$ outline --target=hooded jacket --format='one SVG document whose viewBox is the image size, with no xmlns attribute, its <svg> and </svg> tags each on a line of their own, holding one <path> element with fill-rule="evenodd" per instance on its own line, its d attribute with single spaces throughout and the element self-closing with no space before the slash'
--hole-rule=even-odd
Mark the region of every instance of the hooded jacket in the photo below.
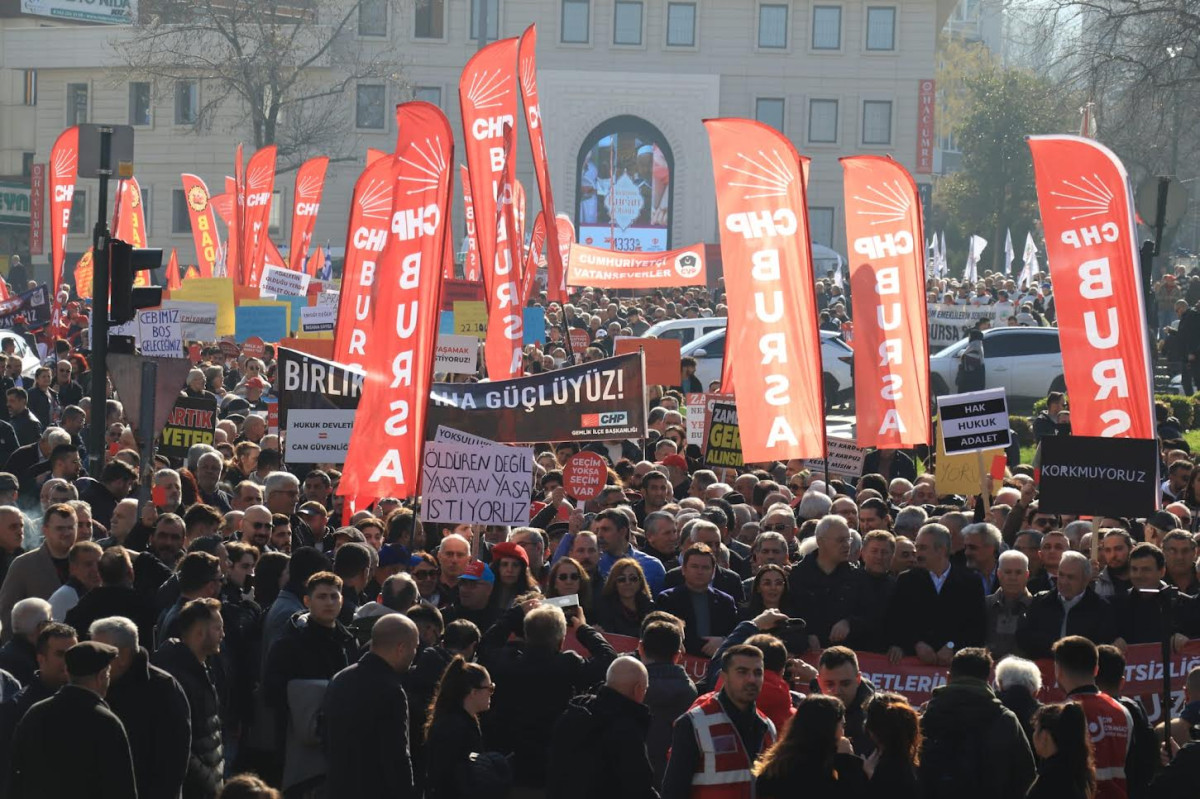
<svg viewBox="0 0 1200 799">
<path fill-rule="evenodd" d="M 603 686 L 595 696 L 587 695 L 574 697 L 553 728 L 548 754 L 547 799 L 606 799 L 613 796 L 628 799 L 658 799 L 654 776 L 647 754 L 645 739 L 651 720 L 651 711 L 644 705 L 634 701 L 608 686 Z"/>
<path fill-rule="evenodd" d="M 652 663 L 646 665 L 649 676 L 649 686 L 643 702 L 649 709 L 651 718 L 646 737 L 646 746 L 655 776 L 655 785 L 660 785 L 666 766 L 673 725 L 676 719 L 689 709 L 698 695 L 697 688 L 682 665 L 674 663 Z"/>
<path fill-rule="evenodd" d="M 177 680 L 185 695 L 190 709 L 191 729 L 190 753 L 183 785 L 183 799 L 210 799 L 216 796 L 223 783 L 224 759 L 220 703 L 210 667 L 198 660 L 191 650 L 180 639 L 169 639 L 152 657 L 152 664 L 167 672 Z"/>
</svg>

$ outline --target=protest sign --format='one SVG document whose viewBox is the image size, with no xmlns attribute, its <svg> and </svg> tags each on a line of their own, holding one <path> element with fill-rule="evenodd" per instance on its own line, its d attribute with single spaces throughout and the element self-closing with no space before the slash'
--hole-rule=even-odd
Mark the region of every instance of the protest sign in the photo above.
<svg viewBox="0 0 1200 799">
<path fill-rule="evenodd" d="M 259 284 L 260 296 L 265 297 L 273 295 L 305 295 L 311 277 L 306 273 L 276 266 L 265 266 Z"/>
<path fill-rule="evenodd" d="M 137 321 L 140 335 L 140 350 L 143 355 L 177 358 L 185 357 L 180 311 L 176 309 L 164 309 L 139 310 Z"/>
<path fill-rule="evenodd" d="M 257 358 L 261 358 L 265 356 L 265 343 L 260 337 L 252 336 L 243 343 L 243 353 L 248 357 Z"/>
<path fill-rule="evenodd" d="M 11 296 L 7 299 L 0 302 L 0 328 L 12 329 L 18 315 L 24 316 L 27 327 L 34 329 L 50 321 L 51 310 L 49 298 L 49 291 L 46 285 L 40 285 L 33 289 Z"/>
<path fill-rule="evenodd" d="M 344 463 L 362 387 L 363 374 L 346 366 L 304 352 L 280 346 L 277 351 L 278 367 L 277 391 L 279 400 L 279 424 L 284 436 L 284 460 L 302 463 Z"/>
<path fill-rule="evenodd" d="M 217 337 L 217 319 L 219 311 L 214 303 L 171 300 L 166 300 L 161 305 L 161 309 L 173 309 L 179 311 L 179 321 L 183 339 L 187 341 L 214 341 Z"/>
<path fill-rule="evenodd" d="M 235 334 L 235 304 L 233 278 L 221 277 L 219 278 L 190 278 L 184 281 L 181 287 L 170 292 L 170 299 L 214 304 L 217 308 L 216 325 L 216 336 L 226 336 Z"/>
<path fill-rule="evenodd" d="M 322 307 L 328 306 L 337 308 L 340 300 L 340 292 L 324 290 L 317 294 L 315 306 Z"/>
<path fill-rule="evenodd" d="M 454 315 L 453 311 L 439 311 L 439 334 L 450 335 L 454 335 Z"/>
<path fill-rule="evenodd" d="M 939 494 L 975 495 L 980 492 L 981 482 L 988 469 L 987 464 L 991 464 L 996 456 L 1004 457 L 1004 449 L 1000 448 L 985 450 L 981 454 L 973 453 L 950 455 L 945 453 L 942 435 L 936 435 L 936 483 Z"/>
<path fill-rule="evenodd" d="M 523 309 L 523 345 L 537 344 L 541 345 L 546 342 L 546 320 L 545 309 L 540 307 L 527 307 Z"/>
<path fill-rule="evenodd" d="M 1039 474 L 1039 509 L 1049 513 L 1081 514 L 1117 517 L 1144 517 L 1156 511 L 1159 489 L 1157 441 L 1150 439 L 1103 438 L 1070 435 L 1044 437 L 1040 445 Z"/>
<path fill-rule="evenodd" d="M 436 357 L 433 370 L 435 374 L 462 374 L 471 375 L 475 374 L 478 368 L 478 360 L 479 348 L 478 340 L 474 336 L 464 335 L 439 335 L 437 341 Z"/>
<path fill-rule="evenodd" d="M 640 354 L 630 354 L 591 362 L 529 377 L 475 384 L 435 383 L 432 388 L 426 427 L 426 439 L 441 425 L 487 437 L 491 440 L 509 443 L 530 443 L 548 441 L 588 441 L 646 437 L 646 406 Z"/>
<path fill-rule="evenodd" d="M 656 289 L 666 286 L 704 286 L 707 280 L 704 254 L 706 245 L 702 243 L 683 248 L 662 252 L 612 251 L 576 244 L 571 244 L 567 272 L 567 285 L 582 286 L 605 288 Z"/>
<path fill-rule="evenodd" d="M 189 448 L 196 444 L 213 444 L 216 421 L 217 402 L 213 396 L 190 397 L 181 395 L 177 397 L 161 433 L 161 442 L 158 448 L 159 453 L 170 458 L 185 458 Z"/>
<path fill-rule="evenodd" d="M 615 347 L 614 354 L 618 355 L 637 352 L 642 349 L 645 354 L 645 378 L 648 385 L 678 386 L 681 381 L 680 356 L 681 344 L 680 340 L 672 338 L 652 338 L 618 337 L 614 341 Z"/>
<path fill-rule="evenodd" d="M 687 439 L 687 444 L 702 447 L 705 439 L 706 419 L 712 405 L 717 402 L 734 404 L 734 395 L 718 393 L 690 393 L 685 395 Z"/>
<path fill-rule="evenodd" d="M 578 500 L 587 501 L 597 498 L 605 486 L 607 477 L 607 461 L 598 453 L 584 451 L 575 454 L 568 461 L 563 471 L 564 490 L 567 495 Z"/>
<path fill-rule="evenodd" d="M 966 337 L 971 329 L 974 329 L 980 320 L 986 320 L 996 325 L 996 310 L 990 306 L 953 305 L 930 303 L 927 307 L 927 316 L 929 343 L 929 349 L 932 354 Z"/>
<path fill-rule="evenodd" d="M 533 467 L 533 447 L 510 447 L 493 443 L 486 446 L 428 441 L 423 454 L 422 488 L 423 502 L 421 520 L 434 523 L 460 523 L 519 526 L 528 524 L 530 516 L 529 488 Z"/>
<path fill-rule="evenodd" d="M 571 327 L 569 331 L 569 341 L 572 352 L 578 357 L 582 356 L 583 354 L 590 345 L 591 339 L 588 331 L 580 328 Z"/>
<path fill-rule="evenodd" d="M 290 300 L 280 299 L 244 299 L 239 302 L 239 310 L 243 308 L 249 309 L 262 308 L 281 308 L 285 311 L 283 323 L 283 334 L 275 338 L 263 338 L 268 341 L 275 341 L 290 334 L 292 327 L 292 310 L 293 306 Z"/>
<path fill-rule="evenodd" d="M 272 307 L 241 306 L 235 309 L 235 341 L 243 342 L 252 337 L 257 337 L 265 341 L 277 342 L 287 336 L 287 317 L 289 309 L 286 303 Z"/>
<path fill-rule="evenodd" d="M 448 311 L 453 310 L 455 303 L 461 301 L 485 302 L 485 290 L 484 285 L 481 281 L 449 279 L 443 281 L 441 295 L 441 310 Z"/>
<path fill-rule="evenodd" d="M 944 441 L 945 451 L 949 454 L 976 452 L 991 448 L 1007 447 L 1010 441 L 1008 416 L 1005 391 L 1001 388 L 968 393 L 942 396 L 937 398 L 938 414 L 940 421 L 940 433 Z"/>
<path fill-rule="evenodd" d="M 832 477 L 837 476 L 845 478 L 857 478 L 862 475 L 862 470 L 865 453 L 854 440 L 847 438 L 830 436 L 826 439 L 828 466 L 828 474 Z M 815 475 L 823 475 L 826 467 L 826 459 L 807 459 L 804 466 Z"/>
<path fill-rule="evenodd" d="M 704 443 L 704 459 L 707 466 L 738 468 L 744 466 L 737 408 L 735 404 L 723 403 L 713 403 L 707 416 Z"/>
<path fill-rule="evenodd" d="M 473 445 L 489 445 L 495 443 L 483 437 L 467 433 L 443 426 L 439 426 L 433 440 L 438 442 L 468 444 Z"/>
<path fill-rule="evenodd" d="M 454 334 L 459 335 L 470 335 L 480 339 L 485 338 L 488 318 L 486 304 L 483 302 L 469 301 L 454 302 Z"/>
<path fill-rule="evenodd" d="M 275 296 L 274 302 L 281 303 L 285 303 L 289 306 L 288 323 L 287 321 L 289 333 L 298 331 L 300 323 L 300 315 L 302 310 L 310 305 L 308 296 L 300 296 L 281 294 Z"/>
<path fill-rule="evenodd" d="M 300 314 L 300 334 L 312 334 L 326 332 L 331 333 L 335 329 L 338 310 L 336 306 L 317 306 L 302 308 Z"/>
</svg>

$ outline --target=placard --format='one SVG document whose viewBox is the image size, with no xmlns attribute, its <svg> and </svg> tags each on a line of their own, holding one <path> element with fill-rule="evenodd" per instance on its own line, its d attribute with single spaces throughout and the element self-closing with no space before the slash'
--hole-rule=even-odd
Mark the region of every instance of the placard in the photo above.
<svg viewBox="0 0 1200 799">
<path fill-rule="evenodd" d="M 249 358 L 263 358 L 265 355 L 265 343 L 259 336 L 252 336 L 243 343 L 243 353 Z"/>
<path fill-rule="evenodd" d="M 488 439 L 483 437 L 453 429 L 445 426 L 438 426 L 435 436 L 432 440 L 439 442 L 450 443 L 456 443 L 472 445 L 489 445 L 495 443 Z"/>
<path fill-rule="evenodd" d="M 159 306 L 164 309 L 178 309 L 182 336 L 185 341 L 194 341 L 211 342 L 217 338 L 217 322 L 219 310 L 216 304 L 208 302 L 199 302 L 172 300 L 166 300 Z"/>
<path fill-rule="evenodd" d="M 544 345 L 547 338 L 545 309 L 541 307 L 527 307 L 522 309 L 523 317 L 523 345 L 537 344 Z"/>
<path fill-rule="evenodd" d="M 185 458 L 189 448 L 196 444 L 213 444 L 216 421 L 217 402 L 213 396 L 190 397 L 181 395 L 176 398 L 175 403 L 161 432 L 161 442 L 158 449 L 159 453 L 170 458 Z"/>
<path fill-rule="evenodd" d="M 1039 510 L 1050 513 L 1120 517 L 1145 517 L 1157 510 L 1159 494 L 1158 447 L 1156 440 L 1070 436 L 1048 436 L 1041 441 L 1038 475 L 1039 483 Z"/>
<path fill-rule="evenodd" d="M 591 341 L 590 335 L 588 331 L 581 328 L 572 327 L 569 331 L 569 340 L 571 348 L 576 357 L 579 359 L 590 345 Z"/>
<path fill-rule="evenodd" d="M 939 428 L 947 454 L 976 452 L 991 448 L 1006 448 L 1011 440 L 1005 390 L 1001 388 L 938 397 L 937 402 L 940 423 Z"/>
<path fill-rule="evenodd" d="M 280 338 L 290 335 L 292 328 L 292 311 L 293 305 L 289 299 L 263 299 L 253 298 L 239 300 L 239 309 L 244 308 L 250 309 L 259 308 L 281 308 L 285 310 L 284 323 L 284 331 Z M 263 338 L 268 341 L 277 341 L 278 338 Z"/>
<path fill-rule="evenodd" d="M 589 501 L 595 499 L 606 485 L 608 474 L 608 465 L 604 457 L 594 452 L 582 451 L 570 457 L 563 471 L 564 490 L 567 495 L 581 501 Z"/>
<path fill-rule="evenodd" d="M 470 335 L 483 340 L 486 336 L 487 318 L 487 308 L 485 302 L 469 301 L 459 301 L 454 303 L 454 334 L 459 335 Z"/>
<path fill-rule="evenodd" d="M 473 336 L 467 335 L 439 335 L 437 341 L 436 358 L 433 370 L 435 374 L 455 374 L 474 375 L 478 369 L 479 344 L 477 339 Z"/>
<path fill-rule="evenodd" d="M 284 435 L 284 460 L 289 463 L 344 463 L 362 388 L 363 374 L 338 363 L 297 350 L 288 345 L 277 348 L 278 374 L 276 389 L 279 399 L 279 423 Z"/>
<path fill-rule="evenodd" d="M 308 274 L 281 267 L 268 265 L 264 267 L 259 284 L 260 297 L 268 297 L 274 295 L 305 296 L 311 279 Z"/>
<path fill-rule="evenodd" d="M 185 358 L 180 310 L 176 309 L 161 309 L 139 310 L 137 319 L 140 336 L 140 350 L 142 355 L 175 358 Z"/>
<path fill-rule="evenodd" d="M 335 331 L 338 310 L 335 306 L 316 306 L 302 308 L 300 315 L 300 332 L 307 334 Z"/>
<path fill-rule="evenodd" d="M 234 285 L 232 279 L 227 277 L 215 277 L 213 278 L 190 278 L 184 282 L 180 288 L 169 292 L 171 300 L 183 300 L 195 302 L 211 303 L 217 307 L 216 326 L 216 337 L 234 335 L 236 330 Z"/>
<path fill-rule="evenodd" d="M 706 419 L 713 403 L 720 402 L 733 404 L 735 399 L 733 394 L 715 393 L 689 393 L 685 395 L 687 444 L 702 447 L 705 439 Z"/>
<path fill-rule="evenodd" d="M 862 475 L 862 471 L 865 453 L 854 440 L 843 437 L 827 436 L 828 473 L 830 477 L 857 478 Z M 823 475 L 825 471 L 825 459 L 806 459 L 805 468 L 809 470 L 815 475 Z"/>
<path fill-rule="evenodd" d="M 929 335 L 929 349 L 932 354 L 966 337 L 971 329 L 974 329 L 980 320 L 986 320 L 996 326 L 996 309 L 991 306 L 958 305 L 931 303 L 927 305 L 927 320 Z M 1006 320 L 1001 320 L 1002 324 L 1006 324 Z"/>
<path fill-rule="evenodd" d="M 426 443 L 422 463 L 422 520 L 436 524 L 461 523 L 518 526 L 528 525 L 530 516 L 529 494 L 533 467 L 533 447 L 511 447 L 493 443 L 487 446 L 456 444 L 432 441 Z"/>
<path fill-rule="evenodd" d="M 287 318 L 289 309 L 286 303 L 272 307 L 242 306 L 235 309 L 235 341 L 243 342 L 252 337 L 257 337 L 265 341 L 277 342 L 287 336 Z"/>
<path fill-rule="evenodd" d="M 981 482 L 989 464 L 998 456 L 1004 457 L 1004 449 L 992 449 L 983 451 L 982 458 L 974 453 L 947 455 L 944 450 L 943 440 L 940 434 L 936 436 L 936 489 L 939 496 L 955 494 L 969 496 L 976 495 L 980 492 Z"/>
<path fill-rule="evenodd" d="M 644 349 L 646 364 L 646 381 L 648 385 L 678 386 L 681 382 L 680 354 L 681 344 L 680 340 L 672 338 L 643 338 L 618 336 L 614 341 L 615 346 L 614 355 L 634 353 Z"/>
<path fill-rule="evenodd" d="M 713 403 L 706 421 L 704 448 L 704 459 L 707 467 L 741 468 L 744 464 L 736 404 L 724 403 Z"/>
</svg>

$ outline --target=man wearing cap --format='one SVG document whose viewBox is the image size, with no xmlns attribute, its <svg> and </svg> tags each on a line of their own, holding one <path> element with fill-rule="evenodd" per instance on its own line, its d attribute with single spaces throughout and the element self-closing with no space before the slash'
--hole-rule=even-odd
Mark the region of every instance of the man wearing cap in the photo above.
<svg viewBox="0 0 1200 799">
<path fill-rule="evenodd" d="M 682 500 L 688 496 L 691 486 L 691 479 L 688 473 L 688 467 L 686 457 L 677 453 L 665 457 L 661 464 L 662 469 L 665 469 L 673 489 L 673 495 L 676 500 Z"/>
<path fill-rule="evenodd" d="M 69 682 L 52 697 L 33 706 L 18 726 L 15 733 L 8 795 L 14 799 L 28 797 L 107 797 L 125 799 L 137 796 L 132 755 L 124 726 L 104 701 L 110 679 L 110 665 L 118 653 L 117 648 L 88 640 L 67 650 L 65 657 Z M 64 762 L 64 753 L 69 753 L 69 760 Z"/>
<path fill-rule="evenodd" d="M 471 561 L 457 581 L 458 595 L 456 601 L 443 611 L 443 619 L 446 624 L 458 619 L 465 619 L 475 623 L 480 630 L 488 630 L 500 616 L 500 609 L 489 605 L 495 582 L 495 574 L 489 566 L 479 561 Z M 501 544 L 497 546 L 513 546 Z"/>
</svg>

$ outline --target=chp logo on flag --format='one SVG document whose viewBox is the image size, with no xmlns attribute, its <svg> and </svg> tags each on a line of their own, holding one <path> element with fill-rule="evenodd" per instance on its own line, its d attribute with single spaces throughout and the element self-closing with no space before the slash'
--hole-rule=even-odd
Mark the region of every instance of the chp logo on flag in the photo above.
<svg viewBox="0 0 1200 799">
<path fill-rule="evenodd" d="M 608 413 L 588 414 L 581 415 L 581 426 L 585 428 L 593 428 L 620 427 L 628 424 L 628 412 L 606 412 Z"/>
</svg>

